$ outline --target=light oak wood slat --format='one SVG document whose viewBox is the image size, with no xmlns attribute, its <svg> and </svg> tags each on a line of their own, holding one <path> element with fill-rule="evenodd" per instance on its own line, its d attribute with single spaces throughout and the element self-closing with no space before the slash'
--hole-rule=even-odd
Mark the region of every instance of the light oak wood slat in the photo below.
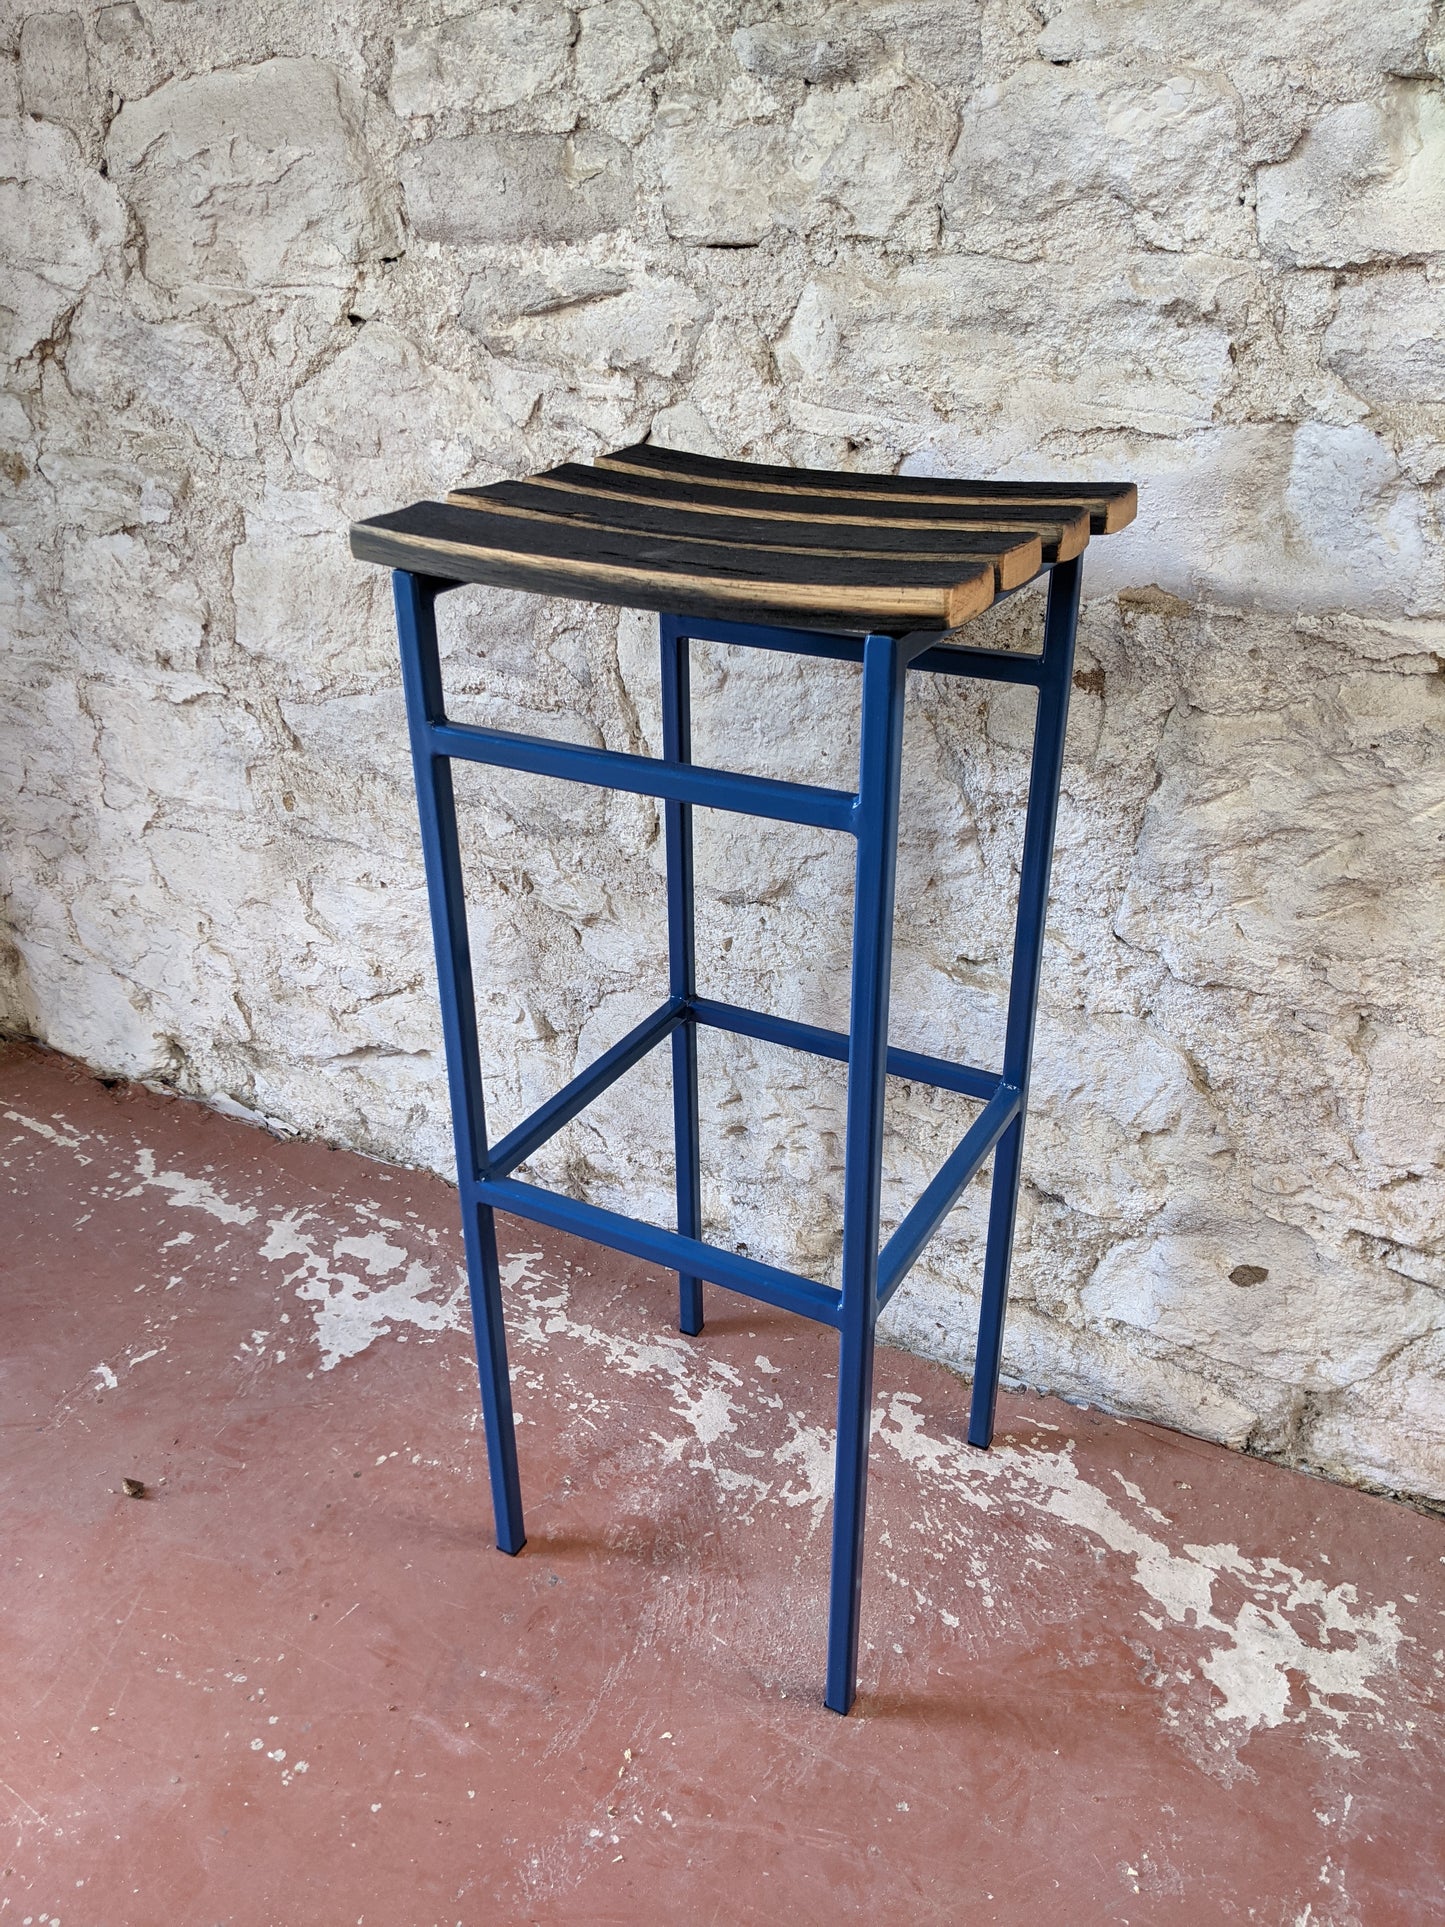
<svg viewBox="0 0 1445 1927">
<path fill-rule="evenodd" d="M 585 505 L 602 520 L 611 519 L 611 504 L 630 503 L 672 512 L 721 513 L 751 521 L 807 524 L 850 531 L 845 542 L 868 530 L 923 530 L 939 534 L 1038 534 L 1045 564 L 1067 561 L 1082 553 L 1089 539 L 1088 510 L 1063 507 L 1035 511 L 1013 504 L 958 510 L 892 500 L 772 493 L 684 483 L 638 471 L 612 471 L 569 464 L 519 483 L 452 489 L 446 499 L 457 506 L 495 497 L 499 488 L 549 491 L 561 504 L 581 511 Z"/>
<path fill-rule="evenodd" d="M 611 470 L 638 471 L 704 483 L 776 492 L 809 493 L 820 490 L 892 499 L 947 502 L 1019 502 L 1044 507 L 1066 503 L 1088 507 L 1094 534 L 1114 533 L 1131 523 L 1137 511 L 1137 487 L 1131 483 L 1101 482 L 1032 482 L 866 475 L 853 471 L 812 470 L 725 460 L 640 444 L 595 458 L 594 466 Z"/>
<path fill-rule="evenodd" d="M 742 552 L 714 543 L 677 544 L 574 525 L 562 526 L 425 502 L 352 525 L 351 548 L 357 559 L 449 579 L 688 614 L 738 616 L 761 621 L 772 615 L 825 617 L 858 628 L 956 627 L 991 605 L 995 572 L 990 564 L 857 556 L 814 556 L 774 551 L 748 557 L 754 566 L 744 567 Z"/>
<path fill-rule="evenodd" d="M 999 589 L 1006 592 L 1024 585 L 1043 567 L 1042 545 L 1037 534 L 1018 526 L 1008 533 L 980 532 L 966 535 L 954 532 L 860 524 L 852 541 L 848 531 L 796 517 L 783 523 L 709 513 L 690 509 L 660 508 L 624 499 L 609 502 L 592 496 L 578 501 L 561 492 L 533 488 L 530 484 L 499 483 L 486 488 L 453 492 L 447 497 L 449 505 L 543 521 L 562 527 L 580 525 L 610 530 L 625 541 L 632 533 L 670 541 L 720 543 L 752 552 L 878 557 L 885 569 L 895 562 L 959 560 L 992 564 Z"/>
</svg>

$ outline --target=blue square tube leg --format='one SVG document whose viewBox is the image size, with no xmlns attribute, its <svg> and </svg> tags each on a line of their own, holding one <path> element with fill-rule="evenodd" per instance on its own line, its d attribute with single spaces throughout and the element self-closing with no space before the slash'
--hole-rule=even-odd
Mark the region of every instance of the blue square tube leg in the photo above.
<svg viewBox="0 0 1445 1927">
<path fill-rule="evenodd" d="M 463 1215 L 469 1294 L 477 1352 L 497 1545 L 510 1555 L 520 1551 L 525 1542 L 493 1210 L 473 1198 L 471 1188 L 486 1167 L 487 1142 L 466 909 L 450 762 L 428 742 L 428 727 L 445 720 L 434 601 L 442 585 L 403 571 L 393 575 L 399 641 L 435 950 Z"/>
<path fill-rule="evenodd" d="M 697 1239 L 702 1235 L 698 1098 L 697 1029 L 690 1012 L 696 989 L 695 903 L 692 804 L 672 800 L 664 801 L 664 816 L 669 954 L 669 996 L 689 1007 L 690 1017 L 674 1030 L 671 1037 L 677 1213 L 677 1228 L 682 1235 Z M 663 754 L 667 762 L 691 761 L 691 726 L 689 641 L 677 617 L 663 616 L 660 621 Z M 679 1324 L 685 1335 L 699 1335 L 703 1326 L 702 1280 L 679 1273 Z"/>
<path fill-rule="evenodd" d="M 968 1438 L 972 1446 L 988 1448 L 993 1436 L 1030 1070 L 1081 583 L 1081 563 L 1078 559 L 1054 566 L 1050 579 L 1024 841 L 1003 1061 L 1003 1080 L 1023 1093 L 1017 1115 L 1000 1140 L 995 1153 Z"/>
<path fill-rule="evenodd" d="M 864 651 L 847 1107 L 838 1410 L 826 1689 L 826 1706 L 846 1715 L 855 1697 L 876 1316 L 882 1144 L 907 646 L 888 636 L 869 635 Z"/>
</svg>

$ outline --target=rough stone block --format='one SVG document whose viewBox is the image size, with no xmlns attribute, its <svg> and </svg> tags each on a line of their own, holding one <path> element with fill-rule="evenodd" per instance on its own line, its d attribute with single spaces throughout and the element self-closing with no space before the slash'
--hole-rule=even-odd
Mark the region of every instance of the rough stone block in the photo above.
<svg viewBox="0 0 1445 1927">
<path fill-rule="evenodd" d="M 433 115 L 453 110 L 485 112 L 508 108 L 557 86 L 565 74 L 574 30 L 572 15 L 553 0 L 526 0 L 514 7 L 490 7 L 396 35 L 390 82 L 391 105 L 402 116 Z"/>
<path fill-rule="evenodd" d="M 1296 152 L 1279 164 L 1259 169 L 1258 216 L 1261 243 L 1268 253 L 1286 265 L 1341 267 L 1445 251 L 1445 103 L 1435 85 L 1400 82 L 1380 101 L 1362 101 L 1328 109 L 1312 123 Z"/>
<path fill-rule="evenodd" d="M 735 30 L 730 41 L 740 66 L 749 73 L 771 81 L 799 81 L 810 87 L 845 80 L 883 55 L 882 37 L 865 29 L 859 19 L 841 13 L 821 26 L 813 21 L 777 19 Z"/>
<path fill-rule="evenodd" d="M 118 247 L 124 235 L 124 217 L 113 188 L 85 167 L 73 137 L 57 125 L 28 119 L 0 124 L 0 229 L 7 238 L 0 264 L 0 328 L 9 362 L 21 363 L 54 330 L 87 282 L 101 273 L 108 249 Z"/>
<path fill-rule="evenodd" d="M 1445 304 L 1445 281 L 1429 278 L 1421 270 L 1402 270 L 1398 273 L 1373 275 L 1341 289 L 1337 310 L 1322 339 L 1326 364 L 1366 403 L 1381 408 L 1413 403 L 1445 407 L 1445 329 L 1440 321 Z"/>
<path fill-rule="evenodd" d="M 362 259 L 395 246 L 389 192 L 372 167 L 363 136 L 363 107 L 356 85 L 329 63 L 309 59 L 275 59 L 244 69 L 172 81 L 152 94 L 123 106 L 106 139 L 111 175 L 141 224 L 146 278 L 198 303 L 223 293 L 345 285 Z"/>
<path fill-rule="evenodd" d="M 668 230 L 675 238 L 711 246 L 749 246 L 761 242 L 775 225 L 787 221 L 807 191 L 789 164 L 785 131 L 777 125 L 745 125 L 727 128 L 697 126 L 667 127 L 655 139 L 655 158 L 661 182 L 662 211 Z"/>
<path fill-rule="evenodd" d="M 22 20 L 19 41 L 21 99 L 27 114 L 81 130 L 89 121 L 90 81 L 82 18 L 76 13 L 27 13 Z"/>
<path fill-rule="evenodd" d="M 1234 79 L 1276 85 L 1277 62 L 1292 49 L 1302 50 L 1312 67 L 1339 68 L 1368 75 L 1410 72 L 1421 64 L 1431 17 L 1430 0 L 1393 0 L 1389 6 L 1362 7 L 1349 0 L 1292 0 L 1287 17 L 1244 0 L 1076 0 L 1051 0 L 1037 45 L 1044 58 L 1058 62 L 1139 60 L 1226 68 Z"/>
<path fill-rule="evenodd" d="M 143 14 L 133 0 L 116 0 L 115 4 L 104 6 L 95 14 L 93 30 L 100 68 L 112 90 L 126 99 L 148 92 L 167 76 L 167 69 L 159 56 Z"/>
<path fill-rule="evenodd" d="M 572 137 L 548 135 L 481 135 L 431 141 L 404 157 L 401 172 L 410 224 L 421 239 L 450 244 L 575 243 L 625 225 L 633 212 L 632 161 L 628 149 L 604 134 L 582 133 Z"/>
<path fill-rule="evenodd" d="M 1153 80 L 1116 75 L 1112 70 L 1031 65 L 1002 82 L 983 87 L 967 108 L 943 202 L 949 231 L 969 250 L 1039 258 L 1047 248 L 1051 257 L 1092 252 L 1112 229 L 1115 248 L 1128 232 L 1155 248 L 1224 250 L 1242 245 L 1248 234 L 1246 178 L 1237 103 L 1224 81 L 1200 74 Z"/>
<path fill-rule="evenodd" d="M 482 328 L 481 337 L 492 351 L 530 361 L 543 361 L 562 370 L 587 369 L 640 371 L 672 378 L 686 365 L 709 311 L 703 299 L 684 282 L 657 278 L 613 294 L 586 297 Z"/>
<path fill-rule="evenodd" d="M 429 361 L 413 341 L 379 321 L 364 326 L 349 345 L 297 391 L 283 415 L 282 434 L 299 472 L 337 491 L 339 523 L 351 515 L 372 514 L 399 497 L 429 497 L 515 447 L 513 429 L 473 384 Z"/>
<path fill-rule="evenodd" d="M 202 446 L 215 454 L 240 457 L 256 454 L 256 430 L 241 380 L 241 364 L 233 346 L 200 324 L 187 321 L 147 322 L 118 302 L 99 295 L 86 299 L 72 320 L 67 375 L 75 390 L 118 410 L 136 406 L 190 432 Z"/>
<path fill-rule="evenodd" d="M 662 55 L 654 25 L 638 0 L 600 0 L 580 13 L 575 54 L 575 68 L 578 90 L 589 100 L 606 100 L 647 77 L 662 65 Z"/>
</svg>

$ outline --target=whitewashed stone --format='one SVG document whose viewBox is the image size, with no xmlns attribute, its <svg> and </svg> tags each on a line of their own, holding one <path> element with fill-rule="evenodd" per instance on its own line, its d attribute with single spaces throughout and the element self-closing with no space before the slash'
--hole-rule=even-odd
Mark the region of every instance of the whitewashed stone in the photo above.
<svg viewBox="0 0 1445 1927">
<path fill-rule="evenodd" d="M 196 303 L 253 290 L 343 286 L 363 259 L 395 245 L 389 191 L 373 171 L 362 133 L 362 100 L 353 82 L 324 61 L 278 58 L 236 71 L 172 81 L 155 93 L 123 106 L 106 139 L 110 172 L 143 228 L 146 278 Z"/>
<path fill-rule="evenodd" d="M 1040 259 L 1047 238 L 1051 257 L 1094 251 L 1101 230 L 1129 233 L 1150 246 L 1170 250 L 1240 248 L 1248 234 L 1246 179 L 1235 98 L 1224 80 L 1195 75 L 1144 81 L 1118 77 L 1108 69 L 1034 66 L 985 89 L 967 107 L 944 203 L 950 230 L 968 250 Z"/>
<path fill-rule="evenodd" d="M 1113 1248 L 1094 1272 L 1080 1299 L 1088 1315 L 1188 1347 L 1225 1386 L 1234 1372 L 1276 1381 L 1282 1391 L 1304 1393 L 1343 1389 L 1371 1376 L 1401 1345 L 1445 1326 L 1445 1312 L 1429 1289 L 1390 1279 L 1329 1255 L 1300 1233 L 1282 1226 L 1250 1223 L 1163 1235 Z"/>
<path fill-rule="evenodd" d="M 124 232 L 123 215 L 113 189 L 85 168 L 73 137 L 57 125 L 28 119 L 0 123 L 0 226 L 7 238 L 0 264 L 0 326 L 6 360 L 21 363 L 46 339 L 89 281 L 101 274 L 107 250 L 118 247 Z"/>
<path fill-rule="evenodd" d="M 1035 446 L 1053 425 L 1077 433 L 1115 429 L 1122 419 L 1139 429 L 1177 435 L 1208 425 L 1228 372 L 1228 332 L 1171 276 L 1140 269 L 1126 282 L 1092 272 L 983 259 L 970 261 L 966 273 L 952 259 L 908 264 L 895 273 L 833 272 L 809 282 L 780 341 L 780 363 L 794 378 L 805 377 L 837 408 L 876 422 L 891 418 L 912 439 L 953 414 L 959 393 L 968 393 L 972 435 L 989 434 L 993 418 L 1004 417 L 1021 447 Z M 1023 369 L 1010 366 L 1020 339 L 1033 344 Z"/>
<path fill-rule="evenodd" d="M 487 346 L 494 351 L 571 368 L 639 370 L 666 377 L 675 376 L 690 357 L 707 310 L 699 296 L 684 283 L 658 279 L 612 296 L 554 307 L 543 314 L 523 317 L 486 333 Z"/>
<path fill-rule="evenodd" d="M 1335 1477 L 1371 1482 L 1388 1490 L 1407 1489 L 1434 1492 L 1440 1455 L 1445 1451 L 1445 1406 L 1440 1389 L 1445 1380 L 1445 1333 L 1437 1330 L 1401 1348 L 1367 1380 L 1340 1393 L 1315 1420 L 1308 1433 L 1307 1458 Z"/>
<path fill-rule="evenodd" d="M 546 135 L 481 135 L 433 141 L 405 156 L 402 166 L 409 221 L 420 238 L 451 244 L 582 241 L 626 224 L 633 211 L 632 163 L 628 150 L 605 134 L 580 133 L 573 137 Z"/>
<path fill-rule="evenodd" d="M 318 490 L 285 492 L 272 488 L 245 511 L 245 535 L 232 554 L 236 643 L 264 673 L 275 676 L 283 688 L 301 693 L 355 688 L 357 681 L 382 681 L 394 674 L 395 650 L 383 576 L 359 574 L 336 534 L 335 496 Z"/>
<path fill-rule="evenodd" d="M 376 512 L 400 493 L 411 498 L 436 490 L 438 477 L 470 475 L 478 466 L 515 447 L 512 427 L 466 380 L 432 364 L 413 341 L 380 322 L 368 323 L 337 357 L 299 390 L 287 409 L 281 430 L 300 472 L 331 487 L 360 514 Z"/>
<path fill-rule="evenodd" d="M 742 69 L 768 80 L 797 80 L 811 86 L 842 81 L 853 77 L 859 68 L 874 63 L 883 53 L 883 40 L 877 32 L 867 30 L 859 16 L 836 12 L 822 26 L 811 20 L 776 19 L 736 29 L 730 43 Z"/>
<path fill-rule="evenodd" d="M 900 241 L 908 211 L 917 208 L 924 215 L 915 239 L 927 246 L 936 231 L 936 203 L 941 174 L 956 132 L 956 117 L 934 89 L 916 83 L 901 85 L 890 75 L 880 84 L 812 89 L 793 118 L 792 167 L 816 199 L 835 204 L 848 218 L 848 230 L 862 236 Z"/>
<path fill-rule="evenodd" d="M 657 70 L 662 63 L 661 50 L 652 20 L 637 0 L 600 0 L 580 13 L 574 60 L 578 89 L 588 100 L 605 100 L 638 83 Z"/>
<path fill-rule="evenodd" d="M 751 246 L 763 240 L 775 225 L 787 222 L 806 191 L 789 164 L 785 132 L 775 124 L 725 127 L 689 126 L 665 128 L 657 138 L 655 162 L 661 181 L 663 215 L 670 233 L 678 239 L 710 246 Z"/>
<path fill-rule="evenodd" d="M 84 128 L 88 118 L 90 81 L 83 22 L 77 13 L 26 13 L 21 25 L 19 39 L 20 92 L 25 111 L 33 116 L 62 124 L 77 130 Z"/>
<path fill-rule="evenodd" d="M 1438 343 L 1439 112 L 1426 0 L 1370 11 L 1346 1 L 1047 0 L 1040 17 L 962 0 L 667 8 L 649 0 L 317 12 L 112 5 L 21 20 L 0 70 L 0 475 L 0 704 L 0 1026 L 383 1156 L 451 1168 L 444 1076 L 387 580 L 346 553 L 351 517 L 634 440 L 864 470 L 1138 478 L 1139 521 L 1088 552 L 1006 1351 L 1010 1376 L 1383 1488 L 1444 1497 L 1445 892 L 1442 888 L 1445 414 Z M 457 777 L 488 1100 L 499 1129 L 515 1122 L 663 996 L 662 833 L 653 802 L 468 768 Z M 898 1042 L 998 1061 L 1032 713 L 1026 691 L 920 679 L 909 690 L 892 1031 Z M 709 1235 L 837 1279 L 845 1115 L 842 1069 L 741 1039 L 702 1045 Z M 449 702 L 459 716 L 640 753 L 659 751 L 655 621 L 516 593 L 465 591 L 440 605 Z M 709 993 L 836 1027 L 848 1020 L 847 839 L 701 812 L 697 827 L 699 967 Z M 857 777 L 857 671 L 702 645 L 693 652 L 698 756 L 777 777 L 849 786 Z M 547 1182 L 666 1221 L 670 1154 L 665 1052 L 538 1158 Z M 969 1366 L 988 1191 L 974 1184 L 887 1313 L 892 1337 Z M 889 1090 L 883 1222 L 899 1221 L 976 1108 L 919 1086 Z M 981 619 L 978 640 L 1028 647 L 1040 612 L 1032 592 Z"/>
<path fill-rule="evenodd" d="M 1336 314 L 1322 337 L 1326 363 L 1365 403 L 1383 408 L 1405 404 L 1445 405 L 1445 281 L 1429 279 L 1422 271 L 1372 275 L 1341 290 Z"/>
<path fill-rule="evenodd" d="M 1046 23 L 1038 38 L 1038 51 L 1049 61 L 1116 61 L 1122 58 L 1228 67 L 1232 75 L 1263 70 L 1296 50 L 1312 65 L 1343 68 L 1368 75 L 1408 72 L 1420 65 L 1432 16 L 1429 0 L 1396 0 L 1389 6 L 1361 7 L 1344 0 L 1292 0 L 1285 33 L 1278 13 L 1247 0 L 1051 0 L 1042 9 Z"/>
<path fill-rule="evenodd" d="M 241 383 L 241 366 L 234 348 L 202 325 L 187 321 L 146 322 L 115 300 L 95 295 L 82 303 L 72 322 L 67 374 L 74 390 L 119 411 L 137 406 L 194 435 L 202 447 L 218 455 L 244 457 L 257 452 L 255 425 Z"/>
<path fill-rule="evenodd" d="M 558 85 L 566 70 L 574 28 L 571 14 L 553 0 L 524 0 L 519 6 L 487 8 L 396 34 L 390 82 L 390 103 L 402 116 L 434 115 L 454 109 L 479 113 L 512 107 Z"/>
<path fill-rule="evenodd" d="M 167 76 L 167 71 L 159 56 L 143 14 L 133 0 L 114 0 L 113 4 L 103 6 L 95 13 L 93 29 L 99 67 L 113 91 L 124 98 L 132 98 L 148 92 Z"/>
<path fill-rule="evenodd" d="M 1291 158 L 1259 171 L 1258 214 L 1261 243 L 1269 253 L 1289 266 L 1347 266 L 1445 251 L 1445 105 L 1437 86 L 1399 82 L 1381 100 L 1354 102 L 1320 114 Z"/>
</svg>

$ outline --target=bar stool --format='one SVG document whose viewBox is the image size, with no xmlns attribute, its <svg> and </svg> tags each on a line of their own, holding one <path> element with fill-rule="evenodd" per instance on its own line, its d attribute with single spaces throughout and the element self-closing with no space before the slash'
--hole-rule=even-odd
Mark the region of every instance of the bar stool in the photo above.
<svg viewBox="0 0 1445 1927">
<path fill-rule="evenodd" d="M 391 568 L 435 947 L 497 1544 L 516 1554 L 524 1537 L 493 1212 L 498 1208 L 678 1272 L 682 1331 L 702 1331 L 704 1281 L 833 1327 L 841 1337 L 825 1704 L 845 1714 L 855 1698 L 875 1323 L 933 1233 L 990 1154 L 994 1162 L 968 1440 L 984 1448 L 992 1438 L 1083 554 L 1090 537 L 1123 529 L 1136 513 L 1132 483 L 986 482 L 806 470 L 727 461 L 641 445 L 518 481 L 468 489 L 357 523 L 350 533 L 355 557 Z M 669 996 L 656 1011 L 494 1146 L 487 1134 L 451 765 L 457 758 L 663 799 L 669 943 Z M 997 1070 L 888 1046 L 888 1013 L 905 680 L 909 673 L 959 675 L 1033 687 L 1037 703 L 1004 1049 Z M 846 1139 L 841 1284 L 837 1289 L 702 1239 L 696 1030 L 703 1024 L 847 1063 Z M 434 618 L 437 596 L 469 582 L 660 611 L 663 757 L 620 754 L 447 719 Z M 846 1035 L 701 996 L 697 991 L 692 812 L 697 806 L 834 829 L 856 838 L 850 1022 Z M 862 664 L 860 768 L 856 792 L 748 776 L 691 761 L 689 643 L 697 639 Z M 677 1230 L 562 1196 L 512 1174 L 557 1131 L 664 1039 L 672 1059 Z M 879 1222 L 885 1078 L 892 1074 L 980 1100 L 979 1115 L 880 1251 Z M 1040 654 L 962 645 L 952 633 L 1044 571 L 1049 581 Z"/>
</svg>

